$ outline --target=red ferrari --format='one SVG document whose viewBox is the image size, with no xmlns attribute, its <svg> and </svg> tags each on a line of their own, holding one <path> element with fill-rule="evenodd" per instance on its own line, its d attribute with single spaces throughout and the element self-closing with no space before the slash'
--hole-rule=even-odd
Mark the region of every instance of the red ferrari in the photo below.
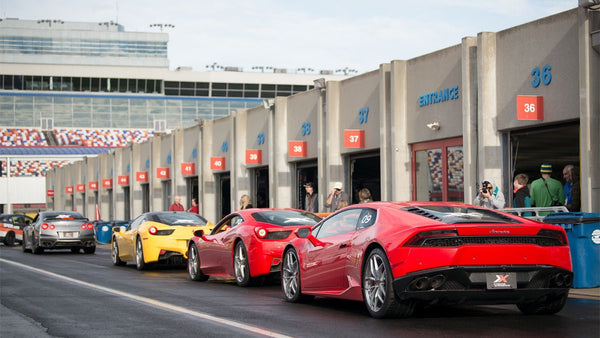
<svg viewBox="0 0 600 338">
<path fill-rule="evenodd" d="M 565 231 L 559 226 L 541 223 L 505 213 L 458 203 L 434 202 L 374 202 L 349 206 L 324 219 L 310 230 L 302 229 L 295 231 L 295 237 L 285 248 L 282 260 L 281 283 L 285 299 L 289 302 L 300 302 L 319 296 L 364 301 L 369 312 L 374 318 L 411 316 L 416 305 L 449 304 L 515 304 L 524 314 L 551 314 L 560 311 L 566 302 L 573 277 L 570 254 Z"/>
<path fill-rule="evenodd" d="M 188 271 L 190 279 L 197 281 L 205 281 L 211 276 L 234 277 L 238 286 L 245 286 L 251 284 L 260 284 L 268 274 L 276 274 L 280 272 L 282 252 L 289 240 L 296 237 L 292 234 L 295 230 L 302 228 L 308 229 L 322 219 L 313 214 L 301 210 L 287 209 L 245 209 L 231 214 L 222 219 L 207 236 L 202 230 L 196 231 L 189 244 L 188 251 Z"/>
</svg>

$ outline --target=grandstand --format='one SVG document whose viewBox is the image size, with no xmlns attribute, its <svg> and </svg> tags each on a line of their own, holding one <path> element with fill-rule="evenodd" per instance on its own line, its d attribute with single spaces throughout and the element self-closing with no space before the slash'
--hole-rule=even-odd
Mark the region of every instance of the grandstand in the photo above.
<svg viewBox="0 0 600 338">
<path fill-rule="evenodd" d="M 51 131 L 52 137 L 58 141 L 56 146 L 49 145 L 44 132 L 37 128 L 0 128 L 0 145 L 4 148 L 29 148 L 30 151 L 17 154 L 13 152 L 12 155 L 43 156 L 57 154 L 56 147 L 71 148 L 71 153 L 77 153 L 84 155 L 97 152 L 95 149 L 91 152 L 89 148 L 115 148 L 124 147 L 131 143 L 142 143 L 153 137 L 155 131 L 149 130 L 121 129 L 57 128 Z M 56 167 L 60 167 L 71 162 L 63 160 L 31 159 L 23 159 L 16 157 L 10 161 L 2 160 L 2 168 L 0 172 L 0 176 L 8 176 L 7 168 L 10 168 L 10 177 L 44 177 L 47 170 Z M 79 152 L 72 152 L 78 148 Z"/>
</svg>

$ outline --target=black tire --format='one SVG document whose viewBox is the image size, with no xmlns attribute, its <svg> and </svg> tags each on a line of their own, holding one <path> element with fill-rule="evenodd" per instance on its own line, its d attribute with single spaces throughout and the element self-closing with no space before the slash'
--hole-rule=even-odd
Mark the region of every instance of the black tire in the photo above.
<svg viewBox="0 0 600 338">
<path fill-rule="evenodd" d="M 5 235 L 3 242 L 6 246 L 13 246 L 15 243 L 16 237 L 15 239 L 15 234 L 12 230 Z"/>
<path fill-rule="evenodd" d="M 299 262 L 297 253 L 295 249 L 289 248 L 283 255 L 281 273 L 281 285 L 285 300 L 292 303 L 305 302 L 312 300 L 315 297 L 302 294 L 301 289 L 301 278 Z"/>
<path fill-rule="evenodd" d="M 31 249 L 28 249 L 27 246 L 27 238 L 24 232 L 23 237 L 22 246 L 22 250 L 24 253 L 29 252 L 31 252 Z"/>
<path fill-rule="evenodd" d="M 34 238 L 33 237 L 32 244 L 32 250 L 33 254 L 39 255 L 44 253 L 44 248 L 40 247 L 38 242 L 39 241 Z"/>
<path fill-rule="evenodd" d="M 138 237 L 136 243 L 136 266 L 137 270 L 141 271 L 146 269 L 150 266 L 149 265 L 145 263 L 144 259 L 143 248 L 141 238 Z"/>
<path fill-rule="evenodd" d="M 394 292 L 392 283 L 393 279 L 389 262 L 383 250 L 376 248 L 370 252 L 363 266 L 362 283 L 363 298 L 366 306 L 371 316 L 375 318 L 396 317 L 407 317 L 413 314 L 415 306 L 414 302 L 410 301 L 402 302 L 397 299 Z"/>
<path fill-rule="evenodd" d="M 234 259 L 233 263 L 235 278 L 237 285 L 243 287 L 247 286 L 251 283 L 251 279 L 249 267 L 249 263 L 246 249 L 242 241 L 238 241 L 235 246 L 234 251 L 233 257 Z"/>
<path fill-rule="evenodd" d="M 122 261 L 119 256 L 118 242 L 117 242 L 116 238 L 113 238 L 111 242 L 111 259 L 113 263 L 113 265 L 118 266 L 122 266 L 126 265 L 126 262 Z"/>
<path fill-rule="evenodd" d="M 90 247 L 83 247 L 83 250 L 85 254 L 94 254 L 96 250 L 96 246 L 92 246 Z"/>
<path fill-rule="evenodd" d="M 196 281 L 207 281 L 209 278 L 209 276 L 204 274 L 200 268 L 200 260 L 197 247 L 194 243 L 191 243 L 188 252 L 188 261 L 187 268 L 188 274 L 191 280 Z"/>
<path fill-rule="evenodd" d="M 77 254 L 80 252 L 80 248 L 78 247 L 74 247 L 70 249 L 72 253 Z"/>
<path fill-rule="evenodd" d="M 564 306 L 568 298 L 568 289 L 565 292 L 558 295 L 548 295 L 540 299 L 533 301 L 517 303 L 517 306 L 521 312 L 527 315 L 548 314 L 554 314 L 560 311 Z"/>
</svg>

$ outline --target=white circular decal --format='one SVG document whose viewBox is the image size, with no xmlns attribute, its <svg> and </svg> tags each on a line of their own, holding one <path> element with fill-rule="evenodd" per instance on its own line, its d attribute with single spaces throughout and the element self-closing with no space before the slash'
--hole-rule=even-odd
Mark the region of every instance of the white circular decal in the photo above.
<svg viewBox="0 0 600 338">
<path fill-rule="evenodd" d="M 600 244 L 600 229 L 595 229 L 592 233 L 591 238 L 594 244 Z"/>
<path fill-rule="evenodd" d="M 106 226 L 102 226 L 102 231 L 107 232 L 109 230 L 108 226 L 104 225 Z"/>
</svg>

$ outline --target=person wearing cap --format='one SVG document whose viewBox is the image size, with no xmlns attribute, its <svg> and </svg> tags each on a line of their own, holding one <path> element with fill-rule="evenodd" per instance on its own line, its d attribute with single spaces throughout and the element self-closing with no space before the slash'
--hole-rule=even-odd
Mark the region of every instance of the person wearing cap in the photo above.
<svg viewBox="0 0 600 338">
<path fill-rule="evenodd" d="M 488 178 L 483 180 L 481 189 L 479 187 L 478 193 L 474 200 L 472 204 L 478 206 L 494 209 L 500 209 L 504 208 L 505 204 L 505 199 L 503 194 L 495 184 L 494 180 Z"/>
<path fill-rule="evenodd" d="M 318 212 L 318 198 L 314 188 L 314 186 L 312 182 L 308 182 L 304 185 L 305 191 L 306 189 L 305 202 L 305 210 L 309 212 L 316 213 Z"/>
<path fill-rule="evenodd" d="M 349 201 L 348 194 L 343 191 L 343 186 L 341 182 L 335 182 L 332 187 L 331 193 L 330 193 L 326 202 L 325 207 L 328 208 L 330 212 L 334 212 L 339 209 L 339 203 L 342 199 L 347 202 Z"/>
<path fill-rule="evenodd" d="M 552 164 L 542 164 L 540 168 L 541 178 L 538 179 L 532 182 L 530 190 L 530 197 L 532 206 L 539 207 L 561 206 L 565 204 L 565 200 L 561 182 L 551 177 L 552 171 Z"/>
</svg>

